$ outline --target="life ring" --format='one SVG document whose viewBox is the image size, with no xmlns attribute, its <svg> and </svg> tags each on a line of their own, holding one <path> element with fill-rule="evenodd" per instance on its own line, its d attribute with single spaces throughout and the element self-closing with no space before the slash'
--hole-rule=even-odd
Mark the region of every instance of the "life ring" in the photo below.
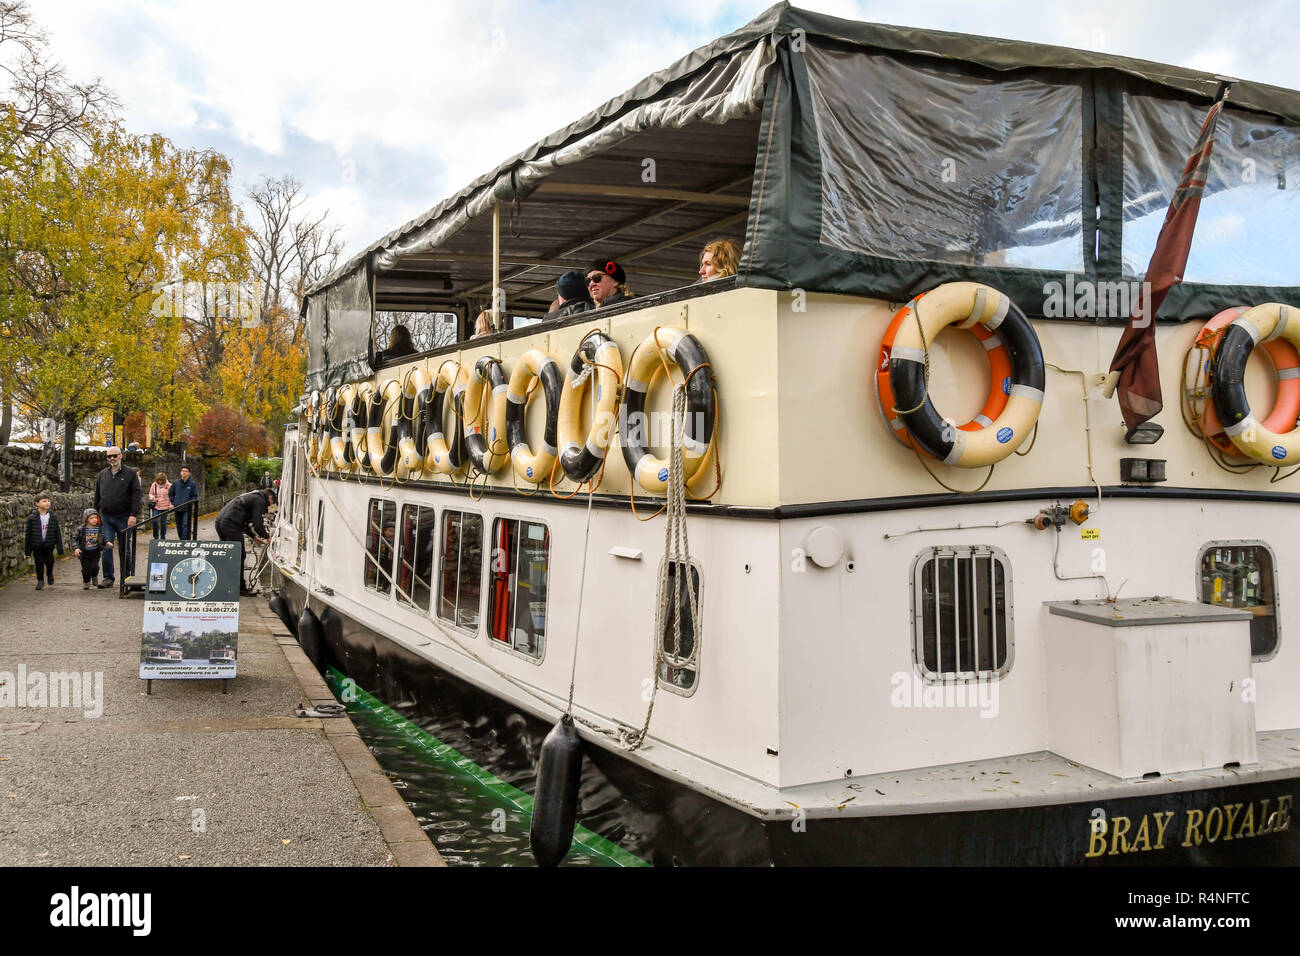
<svg viewBox="0 0 1300 956">
<path fill-rule="evenodd" d="M 321 439 L 319 443 L 318 456 L 315 461 L 316 469 L 319 473 L 331 464 L 332 456 L 332 449 L 331 440 L 334 433 L 333 428 L 334 424 L 338 389 L 331 385 L 325 392 L 321 406 Z"/>
<path fill-rule="evenodd" d="M 330 429 L 330 449 L 332 463 L 335 471 L 349 471 L 356 461 L 355 448 L 353 440 L 360 396 L 356 385 L 350 383 L 342 386 L 337 392 Z"/>
<path fill-rule="evenodd" d="M 397 455 L 394 467 L 396 480 L 403 481 L 423 470 L 424 456 L 423 451 L 426 428 L 425 416 L 426 404 L 429 398 L 429 381 L 422 367 L 416 367 L 403 378 L 399 421 L 403 424 L 396 438 Z"/>
<path fill-rule="evenodd" d="M 639 344 L 629 363 L 618 416 L 619 436 L 627 469 L 642 488 L 653 493 L 664 493 L 669 475 L 668 462 L 649 453 L 647 444 L 650 437 L 645 410 L 648 393 L 656 376 L 665 367 L 660 355 L 661 348 L 681 371 L 687 382 L 687 410 L 682 450 L 684 481 L 689 484 L 709 456 L 718 416 L 714 375 L 706 352 L 693 334 L 677 328 L 658 328 Z"/>
<path fill-rule="evenodd" d="M 1289 388 L 1286 405 L 1282 408 L 1282 380 L 1279 374 L 1279 400 L 1266 422 L 1260 423 L 1251 412 L 1244 387 L 1245 368 L 1250 354 L 1256 345 L 1269 343 L 1279 338 L 1300 347 L 1300 310 L 1280 303 L 1267 303 L 1247 310 L 1228 325 L 1221 338 L 1213 360 L 1211 393 L 1215 410 L 1226 434 L 1245 457 L 1280 466 L 1295 463 L 1300 457 L 1300 431 L 1296 431 Z M 1291 416 L 1288 429 L 1283 430 L 1267 426 L 1285 424 L 1287 416 Z M 1288 371 L 1287 383 L 1295 377 Z"/>
<path fill-rule="evenodd" d="M 370 466 L 371 450 L 368 446 L 368 412 L 375 390 L 368 381 L 357 384 L 354 401 L 349 408 L 349 414 L 345 419 L 345 436 L 350 447 L 358 470 L 363 471 Z"/>
<path fill-rule="evenodd" d="M 492 474 L 499 470 L 510 457 L 506 439 L 507 395 L 509 389 L 500 360 L 491 356 L 484 356 L 476 362 L 469 376 L 468 386 L 464 394 L 462 416 L 466 454 L 473 468 L 483 474 Z"/>
<path fill-rule="evenodd" d="M 1005 340 L 1001 334 L 978 322 L 969 328 L 984 348 L 989 365 L 990 381 L 989 393 L 981 410 L 969 421 L 956 427 L 963 431 L 977 431 L 992 424 L 1005 408 L 1013 382 L 1011 357 Z M 900 326 L 911 316 L 916 304 L 926 293 L 921 293 L 896 313 L 885 333 L 876 370 L 876 398 L 878 411 L 896 439 L 906 446 L 919 448 L 909 438 L 904 422 L 894 411 L 897 405 L 890 383 L 889 356 Z"/>
<path fill-rule="evenodd" d="M 900 322 L 892 343 L 882 347 L 878 369 L 888 366 L 888 385 L 893 397 L 892 411 L 902 421 L 908 436 L 922 451 L 950 466 L 979 467 L 999 462 L 1017 449 L 1030 435 L 1041 411 L 1045 385 L 1045 370 L 1041 347 L 1026 316 L 1006 295 L 988 286 L 971 282 L 946 283 L 910 303 L 912 320 Z M 977 323 L 1001 335 L 1009 352 L 1012 369 L 1005 407 L 988 425 L 967 429 L 954 427 L 941 418 L 925 390 L 925 352 L 942 330 L 953 323 L 968 329 Z"/>
<path fill-rule="evenodd" d="M 511 373 L 506 394 L 505 427 L 510 459 L 517 474 L 529 482 L 540 483 L 550 475 L 557 455 L 557 422 L 562 379 L 558 357 L 531 348 L 520 359 Z M 543 439 L 539 452 L 534 452 L 527 441 L 525 433 L 525 414 L 529 393 L 535 379 L 540 379 L 546 410 Z"/>
<path fill-rule="evenodd" d="M 454 409 L 467 384 L 465 369 L 457 362 L 449 360 L 442 363 L 431 383 L 426 384 L 423 412 L 425 440 L 424 457 L 422 469 L 425 474 L 451 474 L 461 466 L 463 459 L 463 445 L 459 435 L 459 429 L 453 426 L 452 441 L 449 446 L 444 429 L 444 399 L 448 388 L 452 391 Z"/>
<path fill-rule="evenodd" d="M 558 422 L 558 435 L 561 465 L 566 475 L 575 482 L 586 482 L 595 475 L 606 456 L 613 432 L 619 397 L 619 385 L 624 371 L 620 352 L 615 342 L 602 332 L 593 330 L 583 338 L 573 355 L 560 400 Z M 590 427 L 585 436 L 581 431 L 582 406 L 588 384 L 594 381 L 596 407 Z"/>
<path fill-rule="evenodd" d="M 1214 358 L 1222 338 L 1222 331 L 1233 321 L 1248 311 L 1247 307 L 1234 307 L 1219 312 L 1202 327 L 1186 356 L 1183 386 L 1184 409 L 1195 431 L 1226 455 L 1241 456 L 1241 452 L 1224 430 L 1210 396 Z M 1274 366 L 1277 390 L 1273 408 L 1262 427 L 1283 434 L 1294 427 L 1300 414 L 1300 350 L 1282 338 L 1260 344 Z"/>
<path fill-rule="evenodd" d="M 395 421 L 402 392 L 401 385 L 396 379 L 391 379 L 379 388 L 372 391 L 367 410 L 366 441 L 371 469 L 382 477 L 389 477 L 393 472 L 398 456 L 398 443 L 400 439 Z"/>
<path fill-rule="evenodd" d="M 321 403 L 321 395 L 319 390 L 312 389 L 303 412 L 303 423 L 305 434 L 305 440 L 304 444 L 306 460 L 314 464 L 320 453 L 319 441 L 320 437 L 319 418 Z"/>
</svg>

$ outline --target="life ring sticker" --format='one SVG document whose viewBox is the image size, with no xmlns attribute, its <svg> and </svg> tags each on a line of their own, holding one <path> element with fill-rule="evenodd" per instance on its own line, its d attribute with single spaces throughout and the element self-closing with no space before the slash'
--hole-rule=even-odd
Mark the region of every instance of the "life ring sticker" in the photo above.
<svg viewBox="0 0 1300 956">
<path fill-rule="evenodd" d="M 1273 447 L 1271 450 L 1272 457 L 1278 460 L 1282 460 L 1286 458 L 1287 454 L 1287 450 L 1283 446 L 1279 445 Z"/>
<path fill-rule="evenodd" d="M 1002 390 L 1005 395 L 1010 395 L 1013 383 L 1011 376 L 1005 376 L 1002 381 Z"/>
<path fill-rule="evenodd" d="M 664 482 L 668 480 L 669 472 L 667 468 L 661 468 L 658 473 L 657 477 L 659 481 Z"/>
<path fill-rule="evenodd" d="M 1003 428 L 998 430 L 996 437 L 997 441 L 1002 444 L 1008 443 L 1014 437 L 1014 430 L 1008 427 Z"/>
</svg>

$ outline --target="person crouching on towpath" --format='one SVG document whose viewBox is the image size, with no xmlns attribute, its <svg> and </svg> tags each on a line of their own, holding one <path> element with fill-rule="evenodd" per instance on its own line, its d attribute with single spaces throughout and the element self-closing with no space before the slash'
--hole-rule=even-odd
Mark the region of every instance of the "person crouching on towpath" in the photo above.
<svg viewBox="0 0 1300 956">
<path fill-rule="evenodd" d="M 275 491 L 260 489 L 241 494 L 228 502 L 218 515 L 215 528 L 221 541 L 237 541 L 240 546 L 240 566 L 241 570 L 240 595 L 250 595 L 256 593 L 247 587 L 242 574 L 245 553 L 244 536 L 246 531 L 260 544 L 266 544 L 270 534 L 264 524 L 264 518 L 270 505 L 276 504 Z"/>
<path fill-rule="evenodd" d="M 36 509 L 28 516 L 24 544 L 24 555 L 34 557 L 37 579 L 36 590 L 43 590 L 47 577 L 49 584 L 53 585 L 53 561 L 56 548 L 60 555 L 64 554 L 61 530 L 57 516 L 50 511 L 51 496 L 42 492 L 35 496 Z"/>
</svg>

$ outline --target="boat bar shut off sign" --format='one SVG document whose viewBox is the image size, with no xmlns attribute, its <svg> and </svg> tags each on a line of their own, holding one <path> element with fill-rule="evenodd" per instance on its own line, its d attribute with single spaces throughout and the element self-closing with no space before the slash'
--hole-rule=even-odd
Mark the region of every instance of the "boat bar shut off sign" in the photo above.
<svg viewBox="0 0 1300 956">
<path fill-rule="evenodd" d="M 149 550 L 140 671 L 140 679 L 201 678 L 232 678 L 236 676 L 239 599 L 240 555 L 238 542 L 182 541 L 153 540 Z"/>
</svg>

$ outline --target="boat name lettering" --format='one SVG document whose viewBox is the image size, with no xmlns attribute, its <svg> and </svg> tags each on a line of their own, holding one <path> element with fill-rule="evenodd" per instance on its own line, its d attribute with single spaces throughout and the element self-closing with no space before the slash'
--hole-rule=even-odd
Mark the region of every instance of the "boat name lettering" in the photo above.
<svg viewBox="0 0 1300 956">
<path fill-rule="evenodd" d="M 1085 822 L 1089 836 L 1088 858 L 1164 849 L 1176 840 L 1185 848 L 1289 831 L 1293 795 L 1282 795 L 1275 800 L 1266 797 L 1256 801 L 1216 804 L 1206 809 L 1193 808 L 1145 813 L 1138 820 L 1116 814 L 1108 820 L 1088 818 Z"/>
</svg>

